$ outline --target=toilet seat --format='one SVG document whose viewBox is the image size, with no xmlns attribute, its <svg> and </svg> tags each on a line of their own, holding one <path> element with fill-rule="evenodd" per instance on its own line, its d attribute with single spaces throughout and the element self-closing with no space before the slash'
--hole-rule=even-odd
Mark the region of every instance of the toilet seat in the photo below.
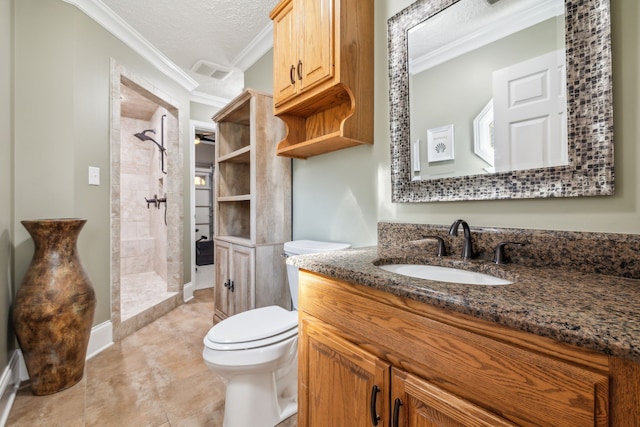
<svg viewBox="0 0 640 427">
<path fill-rule="evenodd" d="M 297 334 L 298 311 L 289 311 L 277 306 L 269 306 L 243 312 L 227 318 L 211 328 L 204 339 L 205 346 L 213 350 L 228 351 L 249 349 L 267 346 L 287 339 Z"/>
</svg>

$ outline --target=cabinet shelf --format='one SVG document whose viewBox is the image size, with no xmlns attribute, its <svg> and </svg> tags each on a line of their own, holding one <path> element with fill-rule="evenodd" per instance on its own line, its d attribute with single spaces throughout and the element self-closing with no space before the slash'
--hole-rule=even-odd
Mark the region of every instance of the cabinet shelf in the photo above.
<svg viewBox="0 0 640 427">
<path fill-rule="evenodd" d="M 244 246 L 249 247 L 254 247 L 255 245 L 251 243 L 251 241 L 249 237 L 241 236 L 232 236 L 226 235 L 228 236 L 220 236 L 216 238 L 216 240 Z"/>
<path fill-rule="evenodd" d="M 363 142 L 346 138 L 341 135 L 339 131 L 330 134 L 293 144 L 288 143 L 286 140 L 280 143 L 277 150 L 277 154 L 283 156 L 304 159 L 317 155 L 363 144 Z"/>
<path fill-rule="evenodd" d="M 242 194 L 242 195 L 218 197 L 217 200 L 219 202 L 223 202 L 221 203 L 227 202 L 231 202 L 250 201 L 251 199 L 251 195 L 249 194 Z"/>
<path fill-rule="evenodd" d="M 286 109 L 287 113 L 283 113 L 279 117 L 285 122 L 289 131 L 284 140 L 280 141 L 277 150 L 277 155 L 303 159 L 317 155 L 363 144 L 370 140 L 372 136 L 368 130 L 372 126 L 364 127 L 358 123 L 363 119 L 355 107 L 355 101 L 350 98 L 345 88 L 339 87 L 339 91 L 333 90 L 328 94 L 308 98 L 293 107 Z"/>
<path fill-rule="evenodd" d="M 247 146 L 241 148 L 228 154 L 221 156 L 217 161 L 220 163 L 250 163 L 250 158 L 251 148 L 248 144 Z"/>
</svg>

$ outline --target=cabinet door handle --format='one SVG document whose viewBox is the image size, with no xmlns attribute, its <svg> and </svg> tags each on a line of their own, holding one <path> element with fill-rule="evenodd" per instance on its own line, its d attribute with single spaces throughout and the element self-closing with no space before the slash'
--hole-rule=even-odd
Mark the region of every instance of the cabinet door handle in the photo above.
<svg viewBox="0 0 640 427">
<path fill-rule="evenodd" d="M 224 282 L 223 286 L 226 288 L 229 288 L 229 284 L 230 280 L 228 278 L 228 280 Z"/>
<path fill-rule="evenodd" d="M 229 286 L 229 290 L 230 288 L 231 292 L 234 292 L 234 281 L 230 281 Z"/>
<path fill-rule="evenodd" d="M 401 400 L 402 399 L 396 398 L 394 402 L 393 418 L 392 427 L 399 427 L 399 419 L 400 407 L 403 404 Z"/>
<path fill-rule="evenodd" d="M 297 72 L 298 80 L 302 80 L 302 63 L 300 59 L 297 65 Z"/>
<path fill-rule="evenodd" d="M 379 393 L 380 389 L 376 384 L 372 388 L 371 392 L 370 401 L 370 413 L 371 421 L 373 426 L 377 426 L 379 421 L 381 417 L 377 414 L 376 409 L 377 394 Z"/>
<path fill-rule="evenodd" d="M 290 80 L 292 85 L 295 84 L 295 66 L 293 65 L 291 65 L 290 72 Z"/>
</svg>

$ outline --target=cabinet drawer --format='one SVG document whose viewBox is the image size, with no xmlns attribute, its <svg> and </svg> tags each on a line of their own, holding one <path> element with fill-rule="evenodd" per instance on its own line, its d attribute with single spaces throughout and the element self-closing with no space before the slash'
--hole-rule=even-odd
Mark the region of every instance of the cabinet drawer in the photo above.
<svg viewBox="0 0 640 427">
<path fill-rule="evenodd" d="M 416 309 L 419 305 L 412 301 L 410 311 L 403 299 L 391 296 L 387 300 L 367 298 L 364 293 L 372 290 L 355 285 L 345 284 L 313 274 L 302 273 L 299 305 L 301 310 L 333 326 L 347 339 L 364 346 L 408 372 L 414 373 L 441 388 L 520 425 L 577 426 L 608 425 L 608 401 L 609 385 L 607 373 L 576 364 L 574 360 L 568 361 L 477 333 L 433 318 L 433 308 L 428 309 L 430 317 L 420 314 Z"/>
</svg>

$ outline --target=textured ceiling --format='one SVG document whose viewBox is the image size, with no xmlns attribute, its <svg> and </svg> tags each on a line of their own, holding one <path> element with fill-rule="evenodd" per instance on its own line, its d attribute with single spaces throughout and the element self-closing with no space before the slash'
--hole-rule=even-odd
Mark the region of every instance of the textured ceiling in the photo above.
<svg viewBox="0 0 640 427">
<path fill-rule="evenodd" d="M 141 36 L 200 84 L 196 91 L 229 98 L 235 96 L 243 86 L 242 73 L 233 73 L 223 80 L 219 80 L 196 73 L 190 69 L 199 61 L 205 61 L 232 70 L 238 70 L 237 64 L 243 52 L 270 24 L 269 13 L 279 1 L 277 0 L 101 0 L 104 4 L 136 30 Z"/>
</svg>

